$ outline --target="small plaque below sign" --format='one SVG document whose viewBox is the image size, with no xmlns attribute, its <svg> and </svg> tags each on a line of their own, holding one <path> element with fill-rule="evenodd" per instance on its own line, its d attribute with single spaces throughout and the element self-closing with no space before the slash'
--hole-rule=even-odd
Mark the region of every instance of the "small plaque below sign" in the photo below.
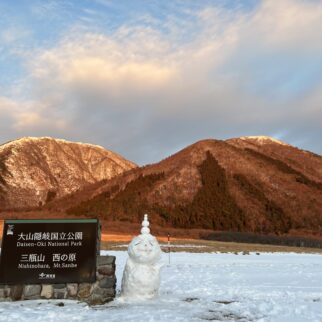
<svg viewBox="0 0 322 322">
<path fill-rule="evenodd" d="M 83 220 L 6 220 L 4 225 L 0 263 L 0 283 L 5 284 L 72 283 L 91 282 L 95 282 L 96 276 L 96 256 L 99 222 L 95 219 L 85 219 Z"/>
</svg>

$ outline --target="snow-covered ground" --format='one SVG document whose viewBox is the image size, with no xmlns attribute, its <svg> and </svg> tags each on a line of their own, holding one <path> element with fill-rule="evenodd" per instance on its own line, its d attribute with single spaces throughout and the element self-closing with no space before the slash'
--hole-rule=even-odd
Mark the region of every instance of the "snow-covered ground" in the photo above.
<svg viewBox="0 0 322 322">
<path fill-rule="evenodd" d="M 313 254 L 277 253 L 267 253 L 244 255 L 205 253 L 186 253 L 181 252 L 171 254 L 171 262 L 169 266 L 167 254 L 163 254 L 163 260 L 165 264 L 161 272 L 161 280 L 160 295 L 157 299 L 138 303 L 124 303 L 118 299 L 104 306 L 90 307 L 84 304 L 70 301 L 64 301 L 64 306 L 58 306 L 62 301 L 40 301 L 6 302 L 0 303 L 0 321 L 40 321 L 44 322 L 55 321 L 115 321 L 119 322 L 132 321 L 218 321 L 290 321 L 294 322 L 315 321 L 322 321 L 322 255 Z M 117 288 L 120 289 L 123 268 L 128 254 L 123 251 L 109 251 L 108 253 L 117 257 L 117 275 L 118 281 Z"/>
</svg>

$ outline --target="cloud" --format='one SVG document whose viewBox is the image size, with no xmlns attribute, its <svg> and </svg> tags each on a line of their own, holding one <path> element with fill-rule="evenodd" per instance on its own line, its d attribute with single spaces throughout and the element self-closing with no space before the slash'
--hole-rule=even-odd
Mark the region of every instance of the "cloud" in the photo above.
<svg viewBox="0 0 322 322">
<path fill-rule="evenodd" d="M 317 41 L 319 37 L 319 31 L 322 26 L 321 15 L 322 17 L 322 9 L 321 2 L 314 1 L 292 0 L 287 0 L 283 1 L 264 1 L 260 9 L 250 22 L 250 28 L 256 25 L 257 29 L 256 32 L 252 32 L 254 36 L 258 35 L 264 37 L 267 47 L 276 46 L 280 49 L 284 49 L 288 51 L 292 49 L 303 51 L 314 49 L 321 49 L 321 42 Z"/>
<path fill-rule="evenodd" d="M 7 45 L 17 42 L 21 39 L 28 37 L 30 35 L 30 31 L 15 27 L 12 26 L 0 32 L 0 40 L 3 46 L 4 44 Z"/>
<path fill-rule="evenodd" d="M 49 135 L 46 131 L 70 139 L 94 142 L 116 150 L 132 160 L 142 163 L 155 161 L 196 140 L 208 137 L 221 138 L 253 134 L 282 135 L 281 139 L 294 143 L 300 142 L 303 147 L 322 153 L 320 142 L 322 117 L 321 113 L 322 65 L 321 61 L 322 47 L 319 32 L 322 28 L 322 3 L 315 1 L 286 0 L 282 1 L 263 1 L 249 11 L 219 7 L 209 7 L 187 13 L 191 19 L 174 16 L 149 24 L 150 19 L 139 19 L 136 24 L 122 25 L 112 33 L 85 31 L 81 28 L 66 33 L 59 43 L 50 48 L 34 50 L 26 61 L 28 72 L 26 83 L 30 84 L 29 100 L 21 104 L 12 101 L 12 129 L 24 134 L 34 129 L 43 135 Z"/>
<path fill-rule="evenodd" d="M 53 118 L 49 115 L 46 107 L 39 105 L 39 102 L 25 101 L 19 102 L 0 95 L 0 105 L 1 133 L 5 138 L 8 132 L 14 131 L 17 136 L 29 135 L 27 133 L 31 131 L 34 133 L 41 132 L 45 130 L 51 132 L 63 131 L 66 125 L 63 119 L 60 119 L 56 117 Z"/>
</svg>

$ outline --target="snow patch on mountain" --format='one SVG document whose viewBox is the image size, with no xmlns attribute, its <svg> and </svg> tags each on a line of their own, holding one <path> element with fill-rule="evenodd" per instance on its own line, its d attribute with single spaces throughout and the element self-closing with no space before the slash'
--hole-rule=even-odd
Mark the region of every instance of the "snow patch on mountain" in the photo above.
<svg viewBox="0 0 322 322">
<path fill-rule="evenodd" d="M 116 155 L 122 158 L 122 157 L 113 151 L 108 150 L 103 147 L 99 145 L 88 143 L 81 142 L 77 141 L 73 142 L 63 139 L 55 138 L 45 136 L 43 137 L 23 137 L 16 140 L 7 142 L 1 145 L 0 146 L 0 152 L 5 149 L 8 148 L 14 148 L 19 146 L 25 143 L 34 143 L 48 141 L 54 141 L 58 143 L 69 144 L 73 144 L 81 146 L 94 148 L 103 150 L 106 153 L 108 153 Z"/>
<path fill-rule="evenodd" d="M 263 144 L 276 143 L 282 145 L 288 146 L 290 145 L 280 140 L 276 139 L 272 137 L 266 136 L 243 136 L 239 138 L 243 140 L 252 140 L 257 142 L 258 143 Z"/>
</svg>

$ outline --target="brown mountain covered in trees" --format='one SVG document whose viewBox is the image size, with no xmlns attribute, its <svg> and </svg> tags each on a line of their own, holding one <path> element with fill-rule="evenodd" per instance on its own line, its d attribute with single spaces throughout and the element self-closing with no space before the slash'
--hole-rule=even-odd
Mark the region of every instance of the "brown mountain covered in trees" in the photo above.
<svg viewBox="0 0 322 322">
<path fill-rule="evenodd" d="M 195 143 L 172 156 L 156 164 L 134 169 L 104 182 L 98 183 L 46 206 L 53 211 L 66 211 L 69 215 L 84 216 L 98 216 L 108 221 L 139 222 L 146 211 L 150 214 L 154 223 L 161 225 L 182 228 L 200 228 L 204 229 L 242 231 L 265 233 L 287 233 L 291 231 L 306 231 L 320 233 L 322 225 L 322 157 L 313 153 L 301 150 L 284 143 L 268 137 L 243 137 L 224 141 L 210 139 Z"/>
<path fill-rule="evenodd" d="M 126 171 L 138 167 L 133 163 L 126 160 L 117 154 L 95 145 L 70 142 L 46 137 L 40 138 L 27 137 L 4 144 L 0 146 L 0 210 L 16 208 L 17 209 L 41 206 L 55 199 L 59 198 L 83 188 L 87 185 L 109 179 Z"/>
</svg>

